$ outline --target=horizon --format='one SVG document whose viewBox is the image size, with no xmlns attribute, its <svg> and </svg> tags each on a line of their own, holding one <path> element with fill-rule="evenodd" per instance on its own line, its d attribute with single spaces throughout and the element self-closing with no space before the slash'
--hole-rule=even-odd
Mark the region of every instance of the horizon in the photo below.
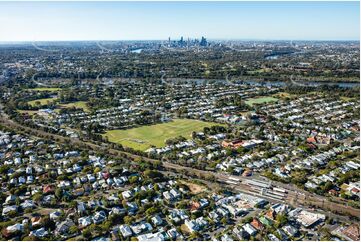
<svg viewBox="0 0 361 242">
<path fill-rule="evenodd" d="M 201 39 L 201 37 L 206 37 L 207 41 L 214 42 L 227 42 L 231 41 L 240 42 L 291 42 L 289 41 L 296 42 L 360 42 L 360 39 L 219 39 L 221 38 L 215 39 L 207 38 L 206 36 L 202 36 L 198 38 L 197 37 L 191 38 L 189 37 L 190 40 Z M 97 42 L 153 42 L 162 42 L 169 39 L 126 39 L 94 40 L 90 40 L 84 39 L 82 40 L 49 40 L 27 41 L 29 40 L 21 41 L 0 41 L 0 45 L 9 44 L 26 44 L 41 43 L 45 44 L 50 43 L 60 43 L 83 42 L 90 42 L 88 43 Z M 178 38 L 171 39 L 171 41 L 178 41 L 182 36 Z M 183 36 L 186 40 L 188 37 Z"/>
<path fill-rule="evenodd" d="M 231 41 L 355 41 L 360 41 L 359 2 L 353 2 L 0 2 L 0 21 L 4 23 L 0 28 L 1 33 L 0 42 L 33 42 L 88 41 L 152 41 L 172 39 L 187 38 L 200 38 L 204 35 L 208 40 Z"/>
</svg>

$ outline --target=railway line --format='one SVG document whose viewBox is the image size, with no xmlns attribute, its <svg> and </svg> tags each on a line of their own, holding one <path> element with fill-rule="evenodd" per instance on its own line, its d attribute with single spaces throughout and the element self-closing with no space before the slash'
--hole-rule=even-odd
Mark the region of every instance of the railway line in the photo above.
<svg viewBox="0 0 361 242">
<path fill-rule="evenodd" d="M 248 177 L 238 176 L 215 172 L 195 169 L 195 168 L 180 165 L 169 162 L 161 162 L 161 165 L 166 169 L 170 169 L 178 171 L 190 171 L 195 174 L 212 175 L 215 179 L 236 191 L 247 193 L 264 198 L 270 201 L 287 203 L 296 206 L 314 206 L 334 213 L 350 215 L 355 217 L 360 218 L 360 210 L 346 205 L 339 198 L 337 202 L 329 201 L 324 197 L 302 190 L 293 185 L 280 183 L 255 175 Z M 51 139 L 59 143 L 72 144 L 91 149 L 107 151 L 110 155 L 117 156 L 125 156 L 133 159 L 141 159 L 147 162 L 156 162 L 157 160 L 133 154 L 115 149 L 109 147 L 109 144 L 103 143 L 101 145 L 93 143 L 49 133 L 44 131 L 31 128 L 17 123 L 9 118 L 5 113 L 1 112 L 1 104 L 0 107 L 0 123 L 8 127 L 15 129 L 22 133 L 30 134 L 38 137 Z"/>
</svg>

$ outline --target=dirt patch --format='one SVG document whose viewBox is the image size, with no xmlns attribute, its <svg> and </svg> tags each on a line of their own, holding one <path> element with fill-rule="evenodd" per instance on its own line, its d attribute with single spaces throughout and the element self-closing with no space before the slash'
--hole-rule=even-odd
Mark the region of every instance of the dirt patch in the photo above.
<svg viewBox="0 0 361 242">
<path fill-rule="evenodd" d="M 185 224 L 182 224 L 180 227 L 181 230 L 183 234 L 190 234 L 190 232 L 188 228 Z"/>
<path fill-rule="evenodd" d="M 207 190 L 206 186 L 194 183 L 183 181 L 181 181 L 181 183 L 187 186 L 190 190 L 192 194 L 198 194 Z"/>
<path fill-rule="evenodd" d="M 47 215 L 51 213 L 62 209 L 44 208 L 42 208 L 38 211 L 36 211 L 42 215 Z"/>
</svg>

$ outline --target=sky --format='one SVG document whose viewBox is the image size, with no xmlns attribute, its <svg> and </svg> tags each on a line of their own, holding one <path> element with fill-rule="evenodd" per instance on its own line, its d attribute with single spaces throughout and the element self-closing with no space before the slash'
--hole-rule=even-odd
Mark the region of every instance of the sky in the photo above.
<svg viewBox="0 0 361 242">
<path fill-rule="evenodd" d="M 35 41 L 78 40 L 152 40 L 179 39 L 181 35 L 185 38 L 199 38 L 204 35 L 207 39 L 274 40 L 359 40 L 360 32 L 360 10 L 359 1 L 354 2 L 0 2 L 0 41 Z"/>
</svg>

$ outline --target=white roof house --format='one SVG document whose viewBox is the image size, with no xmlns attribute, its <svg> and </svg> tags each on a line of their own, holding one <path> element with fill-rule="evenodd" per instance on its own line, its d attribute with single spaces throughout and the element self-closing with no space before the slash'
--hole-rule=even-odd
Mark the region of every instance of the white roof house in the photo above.
<svg viewBox="0 0 361 242">
<path fill-rule="evenodd" d="M 242 227 L 246 232 L 252 236 L 256 234 L 257 234 L 257 230 L 250 224 L 248 223 L 242 226 Z"/>
<path fill-rule="evenodd" d="M 126 238 L 132 235 L 133 233 L 131 229 L 128 225 L 120 225 L 119 227 L 120 231 L 122 234 L 124 238 Z"/>
</svg>

